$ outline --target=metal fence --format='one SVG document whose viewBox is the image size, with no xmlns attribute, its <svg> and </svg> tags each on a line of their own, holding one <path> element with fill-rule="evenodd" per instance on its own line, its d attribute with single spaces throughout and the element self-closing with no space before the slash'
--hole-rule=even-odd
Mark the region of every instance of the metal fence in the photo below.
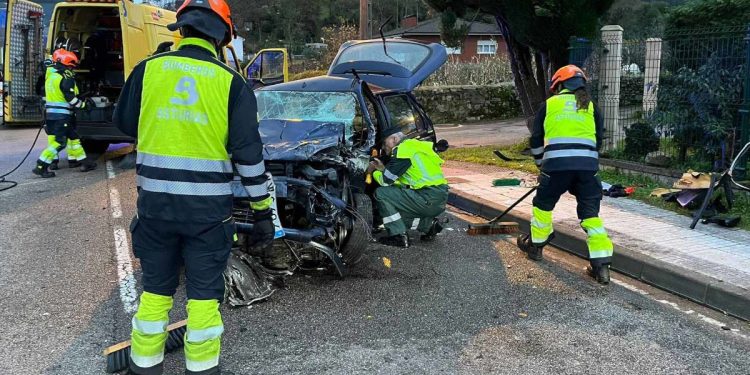
<svg viewBox="0 0 750 375">
<path fill-rule="evenodd" d="M 586 70 L 590 78 L 592 94 L 604 116 L 607 129 L 606 141 L 602 154 L 606 157 L 647 163 L 677 169 L 689 168 L 707 170 L 719 170 L 725 168 L 748 136 L 747 120 L 743 120 L 746 97 L 750 92 L 742 88 L 748 80 L 749 48 L 748 29 L 744 27 L 689 30 L 644 40 L 622 40 L 622 29 L 604 30 L 600 39 L 592 42 L 577 39 L 571 45 L 570 60 Z"/>
</svg>

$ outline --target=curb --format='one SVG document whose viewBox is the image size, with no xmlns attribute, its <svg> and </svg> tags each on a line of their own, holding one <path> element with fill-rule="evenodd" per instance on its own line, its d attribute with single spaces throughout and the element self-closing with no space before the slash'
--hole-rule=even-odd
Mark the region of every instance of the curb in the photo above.
<svg viewBox="0 0 750 375">
<path fill-rule="evenodd" d="M 632 249 L 615 244 L 614 254 L 611 267 L 615 271 L 724 313 L 746 321 L 750 321 L 750 291 L 706 276 L 696 274 L 695 271 L 646 256 Z M 488 219 L 498 216 L 507 207 L 467 193 L 449 192 L 448 204 L 475 215 Z M 555 238 L 550 242 L 554 246 L 584 259 L 588 258 L 585 233 L 571 230 L 567 228 L 555 228 Z M 521 232 L 529 234 L 529 220 L 512 211 L 505 215 L 511 220 L 518 222 Z"/>
</svg>

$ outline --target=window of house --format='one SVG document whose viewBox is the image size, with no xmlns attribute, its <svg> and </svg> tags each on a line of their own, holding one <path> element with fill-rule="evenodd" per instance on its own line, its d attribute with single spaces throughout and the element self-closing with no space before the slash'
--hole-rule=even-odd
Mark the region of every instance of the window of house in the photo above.
<svg viewBox="0 0 750 375">
<path fill-rule="evenodd" d="M 477 54 L 482 55 L 495 55 L 497 50 L 497 42 L 493 40 L 482 40 L 477 42 Z"/>
</svg>

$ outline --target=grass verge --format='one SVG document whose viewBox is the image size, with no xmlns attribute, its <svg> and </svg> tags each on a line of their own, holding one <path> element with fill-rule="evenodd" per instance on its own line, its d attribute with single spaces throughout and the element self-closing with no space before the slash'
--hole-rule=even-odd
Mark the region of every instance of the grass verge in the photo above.
<svg viewBox="0 0 750 375">
<path fill-rule="evenodd" d="M 487 146 L 460 148 L 451 148 L 440 155 L 446 160 L 468 162 L 485 165 L 489 165 L 518 170 L 536 174 L 538 170 L 534 163 L 533 157 L 520 153 L 528 147 L 528 143 L 524 142 L 510 146 L 497 146 L 493 145 Z M 513 159 L 521 159 L 518 161 L 503 161 L 493 154 L 493 150 L 499 150 L 505 155 Z"/>
<path fill-rule="evenodd" d="M 490 165 L 537 174 L 538 170 L 535 165 L 532 157 L 520 153 L 528 147 L 528 143 L 524 142 L 511 146 L 485 146 L 466 148 L 452 148 L 442 154 L 443 159 L 450 160 L 475 163 L 485 165 Z M 602 180 L 613 185 L 618 184 L 636 187 L 635 193 L 629 198 L 638 200 L 653 206 L 665 209 L 683 215 L 692 216 L 692 211 L 682 207 L 674 202 L 665 202 L 662 198 L 649 196 L 655 188 L 666 188 L 671 187 L 647 177 L 626 174 L 612 170 L 602 170 L 599 174 Z M 750 195 L 740 192 L 735 195 L 734 206 L 728 214 L 739 215 L 741 219 L 739 227 L 746 230 L 750 230 Z M 493 150 L 500 150 L 508 157 L 521 160 L 508 162 L 500 159 L 493 154 Z"/>
</svg>

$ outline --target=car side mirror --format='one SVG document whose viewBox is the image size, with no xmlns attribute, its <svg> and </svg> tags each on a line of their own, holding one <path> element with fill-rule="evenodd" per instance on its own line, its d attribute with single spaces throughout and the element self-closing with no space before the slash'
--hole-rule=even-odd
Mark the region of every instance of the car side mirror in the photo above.
<svg viewBox="0 0 750 375">
<path fill-rule="evenodd" d="M 447 140 L 443 139 L 441 140 L 440 140 L 435 144 L 434 149 L 438 153 L 447 151 L 449 148 L 449 144 Z"/>
</svg>

